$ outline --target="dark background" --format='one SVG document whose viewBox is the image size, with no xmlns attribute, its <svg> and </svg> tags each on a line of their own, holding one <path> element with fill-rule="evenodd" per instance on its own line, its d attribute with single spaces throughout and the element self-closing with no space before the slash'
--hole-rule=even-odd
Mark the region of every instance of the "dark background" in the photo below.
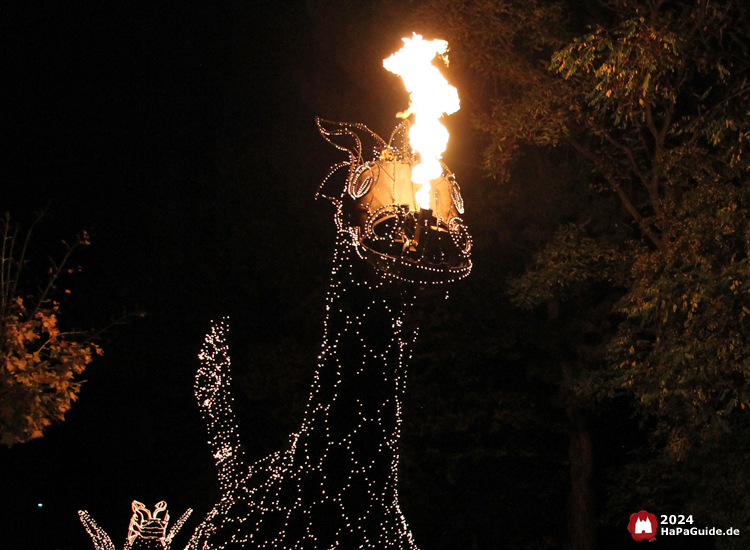
<svg viewBox="0 0 750 550">
<path fill-rule="evenodd" d="M 333 247 L 332 207 L 313 197 L 329 166 L 344 159 L 318 135 L 313 117 L 362 122 L 386 136 L 409 101 L 398 78 L 382 69 L 382 62 L 412 30 L 397 3 L 301 1 L 293 2 L 119 2 L 34 5 L 17 2 L 3 4 L 3 146 L 0 207 L 25 229 L 35 213 L 48 205 L 48 215 L 36 231 L 28 274 L 44 275 L 47 256 L 59 257 L 62 240 L 88 229 L 92 244 L 72 259 L 83 271 L 61 281 L 72 295 L 60 295 L 63 323 L 69 327 L 101 327 L 125 313 L 142 313 L 103 335 L 104 356 L 88 367 L 81 396 L 62 424 L 49 428 L 42 439 L 0 451 L 2 548 L 86 548 L 92 546 L 75 513 L 86 508 L 119 546 L 124 539 L 133 498 L 152 505 L 165 498 L 174 519 L 190 506 L 197 510 L 174 547 L 182 547 L 193 527 L 215 502 L 215 472 L 191 389 L 198 349 L 211 319 L 230 315 L 238 390 L 244 387 L 251 398 L 238 391 L 238 404 L 251 458 L 272 450 L 299 421 L 322 335 L 323 301 Z M 453 145 L 447 159 L 461 156 Z M 450 124 L 466 123 L 460 114 Z"/>
<path fill-rule="evenodd" d="M 43 438 L 0 451 L 0 546 L 5 549 L 80 549 L 92 547 L 75 511 L 86 508 L 119 547 L 125 538 L 133 498 L 152 506 L 165 499 L 175 520 L 189 506 L 196 511 L 172 547 L 182 548 L 198 522 L 217 500 L 215 473 L 192 388 L 199 347 L 212 319 L 230 315 L 236 403 L 249 458 L 259 458 L 279 447 L 300 421 L 322 336 L 324 299 L 333 249 L 332 207 L 314 195 L 330 166 L 345 159 L 319 136 L 313 117 L 365 123 L 382 136 L 389 136 L 408 100 L 399 78 L 382 69 L 382 59 L 399 49 L 402 37 L 423 29 L 409 14 L 412 4 L 389 1 L 301 0 L 294 2 L 106 2 L 96 6 L 9 2 L 2 6 L 3 76 L 1 208 L 24 228 L 45 205 L 49 213 L 36 232 L 29 274 L 45 274 L 47 256 L 59 257 L 63 240 L 88 229 L 93 243 L 73 259 L 84 269 L 60 285 L 62 319 L 67 327 L 100 328 L 125 314 L 129 319 L 102 335 L 104 354 L 86 370 L 84 389 L 64 422 L 48 429 Z M 529 194 L 504 207 L 496 186 L 482 177 L 476 136 L 469 129 L 475 92 L 470 75 L 459 64 L 445 73 L 461 94 L 462 110 L 446 122 L 452 136 L 445 159 L 461 182 L 475 244 L 473 275 L 452 288 L 448 302 L 437 296 L 434 310 L 421 311 L 423 324 L 405 405 L 402 505 L 422 548 L 516 548 L 518 541 L 541 548 L 560 548 L 565 537 L 567 440 L 554 409 L 555 384 L 533 378 L 535 352 L 515 346 L 511 331 L 517 316 L 502 293 L 505 278 L 531 256 L 521 244 L 534 216 L 545 218 L 556 208 L 555 198 L 534 187 L 533 165 L 522 178 Z M 603 413 L 594 423 L 599 465 L 617 465 L 637 431 L 626 417 Z M 631 544 L 623 518 L 619 529 L 601 528 L 603 549 Z M 595 481 L 604 499 L 604 467 Z"/>
</svg>

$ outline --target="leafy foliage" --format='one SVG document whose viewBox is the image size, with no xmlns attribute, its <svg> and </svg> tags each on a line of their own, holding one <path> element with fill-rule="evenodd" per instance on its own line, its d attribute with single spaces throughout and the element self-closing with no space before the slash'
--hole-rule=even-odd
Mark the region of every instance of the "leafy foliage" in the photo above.
<svg viewBox="0 0 750 550">
<path fill-rule="evenodd" d="M 559 228 L 548 245 L 535 256 L 533 265 L 524 276 L 512 279 L 509 284 L 509 291 L 515 304 L 523 308 L 530 309 L 558 300 L 565 301 L 588 290 L 586 283 L 593 281 L 604 281 L 621 286 L 624 282 L 622 276 L 622 266 L 634 251 L 619 249 L 613 244 L 607 245 L 587 235 L 584 228 L 575 224 L 565 224 Z"/>
<path fill-rule="evenodd" d="M 58 325 L 59 304 L 48 298 L 74 249 L 89 243 L 84 232 L 73 245 L 68 245 L 63 259 L 49 270 L 47 286 L 34 297 L 19 296 L 19 284 L 26 260 L 26 254 L 31 235 L 31 228 L 22 243 L 17 242 L 18 229 L 11 229 L 10 217 L 6 214 L 3 234 L 0 318 L 0 442 L 8 447 L 42 436 L 44 429 L 54 421 L 62 421 L 80 392 L 81 384 L 75 377 L 83 372 L 96 354 L 101 354 L 102 350 L 82 333 L 61 331 Z M 35 300 L 36 306 L 26 305 Z"/>
<path fill-rule="evenodd" d="M 635 396 L 646 410 L 669 419 L 670 429 L 676 433 L 712 427 L 728 429 L 726 420 L 735 407 L 746 408 L 750 403 L 750 334 L 747 321 L 750 314 L 750 290 L 745 286 L 750 277 L 748 238 L 750 231 L 749 188 L 744 186 L 700 184 L 684 193 L 680 206 L 668 209 L 675 234 L 669 248 L 663 253 L 653 251 L 641 254 L 632 265 L 629 292 L 618 304 L 618 309 L 625 317 L 611 346 L 611 356 L 618 386 L 632 387 Z"/>
<path fill-rule="evenodd" d="M 621 0 L 587 3 L 587 12 L 573 2 L 521 4 L 508 0 L 436 1 L 448 16 L 446 28 L 454 50 L 466 49 L 462 55 L 450 54 L 455 64 L 464 60 L 484 84 L 476 105 L 476 125 L 487 138 L 485 166 L 503 186 L 516 176 L 527 150 L 553 147 L 574 152 L 584 163 L 576 176 L 601 198 L 594 202 L 586 192 L 579 195 L 578 220 L 562 224 L 553 238 L 540 248 L 525 273 L 509 284 L 514 303 L 525 308 L 545 307 L 560 310 L 566 323 L 548 322 L 547 329 L 597 349 L 566 348 L 577 369 L 566 383 L 582 407 L 615 397 L 628 397 L 651 435 L 647 452 L 613 477 L 613 489 L 627 481 L 630 468 L 684 499 L 683 504 L 698 507 L 702 497 L 716 500 L 717 489 L 695 484 L 703 493 L 679 491 L 679 486 L 712 469 L 711 462 L 730 441 L 747 446 L 750 385 L 750 340 L 748 291 L 750 166 L 744 149 L 750 130 L 750 11 L 740 0 L 682 2 Z M 749 489 L 745 477 L 728 471 L 716 476 L 729 492 Z M 612 330 L 585 331 L 586 321 L 602 320 L 601 304 L 608 306 Z M 619 215 L 600 208 L 603 200 L 620 207 Z M 722 522 L 727 517 L 702 506 L 708 517 Z"/>
<path fill-rule="evenodd" d="M 557 31 L 563 28 L 564 13 L 560 5 L 539 0 L 528 1 L 514 0 L 435 0 L 424 10 L 430 14 L 425 18 L 436 22 L 436 32 L 448 40 L 452 47 L 451 58 L 454 65 L 464 65 L 472 71 L 471 79 L 477 96 L 469 99 L 481 102 L 481 109 L 474 116 L 474 125 L 491 139 L 485 151 L 484 167 L 502 182 L 510 177 L 510 167 L 520 154 L 519 147 L 524 143 L 539 145 L 555 145 L 567 131 L 561 109 L 561 99 L 569 94 L 564 82 L 558 82 L 546 69 L 551 54 L 565 44 L 565 37 Z"/>
</svg>

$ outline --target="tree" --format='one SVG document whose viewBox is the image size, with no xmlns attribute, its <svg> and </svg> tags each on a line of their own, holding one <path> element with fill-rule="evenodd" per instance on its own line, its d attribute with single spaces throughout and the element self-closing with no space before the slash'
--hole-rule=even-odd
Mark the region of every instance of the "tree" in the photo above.
<svg viewBox="0 0 750 550">
<path fill-rule="evenodd" d="M 42 436 L 44 429 L 54 421 L 62 421 L 80 392 L 81 382 L 76 379 L 97 354 L 103 353 L 98 345 L 90 341 L 87 333 L 62 331 L 58 325 L 59 303 L 50 298 L 62 273 L 74 271 L 66 267 L 69 259 L 75 250 L 88 244 L 88 235 L 82 232 L 71 245 L 63 241 L 65 251 L 60 261 L 51 263 L 45 285 L 34 294 L 27 294 L 24 289 L 28 251 L 34 227 L 41 218 L 40 214 L 23 239 L 19 237 L 19 228 L 11 224 L 10 215 L 6 214 L 3 225 L 0 278 L 0 441 L 8 447 Z"/>
<path fill-rule="evenodd" d="M 742 3 L 728 1 L 685 5 L 656 1 L 643 7 L 634 2 L 617 2 L 617 25 L 607 30 L 597 29 L 576 40 L 553 57 L 552 68 L 578 88 L 586 109 L 574 119 L 585 128 L 586 143 L 576 136 L 569 140 L 615 193 L 633 220 L 636 238 L 622 244 L 630 248 L 628 292 L 617 308 L 626 316 L 610 352 L 622 375 L 621 386 L 637 381 L 635 395 L 653 412 L 680 419 L 679 425 L 722 425 L 726 416 L 736 404 L 747 405 L 744 359 L 750 354 L 744 322 L 748 293 L 741 288 L 748 275 L 748 163 L 741 150 L 750 130 L 747 108 L 750 68 L 746 54 L 750 46 L 750 26 Z"/>
<path fill-rule="evenodd" d="M 571 119 L 577 133 L 569 135 L 569 142 L 590 164 L 630 215 L 633 236 L 618 240 L 621 258 L 628 258 L 617 268 L 624 293 L 614 309 L 622 316 L 615 335 L 607 341 L 608 361 L 604 369 L 580 380 L 578 391 L 587 395 L 627 393 L 632 395 L 639 411 L 653 419 L 656 454 L 650 461 L 652 478 L 672 469 L 674 487 L 699 474 L 708 475 L 716 463 L 708 458 L 724 447 L 747 449 L 745 408 L 749 405 L 750 332 L 747 327 L 750 300 L 745 287 L 749 272 L 750 188 L 743 144 L 750 130 L 748 114 L 750 26 L 742 3 L 728 1 L 696 4 L 618 2 L 613 13 L 615 24 L 580 36 L 553 57 L 552 68 L 568 80 L 582 107 Z M 741 521 L 747 509 L 714 497 L 715 512 L 705 511 L 718 520 Z M 728 494 L 740 484 L 748 488 L 742 476 L 723 476 Z M 589 277 L 607 278 L 602 270 L 588 273 Z M 686 497 L 696 508 L 702 497 Z M 735 433 L 728 437 L 731 423 Z"/>
<path fill-rule="evenodd" d="M 748 449 L 747 419 L 750 334 L 747 327 L 750 224 L 748 162 L 743 146 L 749 135 L 750 20 L 744 3 L 732 0 L 684 2 L 617 0 L 587 3 L 585 11 L 572 5 L 507 0 L 445 1 L 436 3 L 453 48 L 452 61 L 466 63 L 484 82 L 485 95 L 477 99 L 477 127 L 487 135 L 485 165 L 500 182 L 508 182 L 529 151 L 541 148 L 573 151 L 579 159 L 578 215 L 540 249 L 532 266 L 510 286 L 517 305 L 563 312 L 565 320 L 592 321 L 605 303 L 612 329 L 570 334 L 576 327 L 547 325 L 561 336 L 577 367 L 561 382 L 572 402 L 590 408 L 597 399 L 628 396 L 653 437 L 637 463 L 642 478 L 669 479 L 670 490 L 687 504 L 705 510 L 705 519 L 741 521 L 747 511 L 712 493 L 713 512 L 699 503 L 709 492 L 689 495 L 679 487 L 711 471 L 721 447 Z M 619 502 L 623 509 L 647 502 L 676 506 L 655 490 Z M 743 476 L 716 472 L 728 495 L 747 484 Z M 573 345 L 577 340 L 593 342 L 594 354 Z M 632 480 L 625 469 L 619 473 L 621 483 Z M 593 543 L 576 544 L 576 548 L 591 548 Z"/>
<path fill-rule="evenodd" d="M 491 208 L 484 214 L 505 226 L 513 219 L 509 241 L 519 250 L 537 249 L 547 241 L 557 224 L 582 220 L 581 199 L 600 206 L 604 202 L 587 187 L 588 179 L 580 177 L 581 161 L 562 146 L 552 150 L 552 145 L 560 144 L 566 129 L 564 112 L 555 102 L 568 94 L 566 87 L 547 70 L 552 53 L 563 46 L 568 35 L 561 7 L 542 2 L 454 2 L 446 1 L 433 8 L 436 35 L 447 38 L 451 46 L 452 65 L 459 71 L 470 73 L 471 85 L 463 88 L 482 91 L 463 98 L 466 108 L 473 110 L 475 125 L 485 136 L 487 144 L 483 166 L 500 184 Z M 587 416 L 580 399 L 568 388 L 595 353 L 587 342 L 596 336 L 607 323 L 602 323 L 603 311 L 595 310 L 588 315 L 575 315 L 585 304 L 562 311 L 559 297 L 547 299 L 548 310 L 525 316 L 510 312 L 515 351 L 524 356 L 515 368 L 525 364 L 528 377 L 536 380 L 537 388 L 547 386 L 544 404 L 556 408 L 550 415 L 559 418 L 560 429 L 567 439 L 568 452 L 559 458 L 567 467 L 569 505 L 559 524 L 567 525 L 569 545 L 577 550 L 594 549 L 596 524 L 594 510 L 592 445 Z M 502 285 L 496 276 L 485 284 Z M 527 262 L 530 254 L 524 253 L 521 258 Z M 507 255 L 501 263 L 509 264 Z"/>
</svg>

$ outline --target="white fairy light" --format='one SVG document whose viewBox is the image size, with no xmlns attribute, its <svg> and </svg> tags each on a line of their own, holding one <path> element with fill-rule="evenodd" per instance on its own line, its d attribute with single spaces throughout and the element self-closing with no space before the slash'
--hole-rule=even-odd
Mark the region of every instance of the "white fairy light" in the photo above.
<svg viewBox="0 0 750 550">
<path fill-rule="evenodd" d="M 133 513 L 129 525 L 124 550 L 130 550 L 134 548 L 157 548 L 161 550 L 169 550 L 173 539 L 191 514 L 193 509 L 188 509 L 174 524 L 167 534 L 166 530 L 169 520 L 166 501 L 161 501 L 156 504 L 153 514 L 142 502 L 134 500 L 131 506 Z M 77 513 L 86 530 L 91 537 L 96 550 L 115 550 L 115 547 L 109 536 L 93 519 L 87 511 L 81 510 Z"/>
<path fill-rule="evenodd" d="M 228 550 L 232 548 L 287 550 L 379 549 L 418 550 L 399 505 L 397 487 L 402 398 L 406 381 L 406 367 L 417 332 L 404 321 L 419 287 L 449 282 L 466 276 L 470 270 L 471 237 L 456 213 L 464 211 L 459 188 L 449 173 L 439 185 L 450 186 L 449 205 L 441 205 L 443 214 L 422 230 L 451 236 L 439 246 L 452 246 L 461 258 L 450 264 L 443 260 L 383 256 L 373 264 L 362 241 L 361 227 L 353 225 L 344 209 L 345 196 L 334 200 L 337 232 L 330 286 L 327 295 L 323 343 L 304 419 L 298 432 L 291 435 L 288 447 L 250 465 L 245 459 L 231 398 L 231 362 L 226 337 L 228 329 L 226 319 L 213 324 L 204 341 L 194 387 L 196 399 L 207 426 L 210 450 L 217 467 L 221 498 L 194 531 L 186 550 Z M 139 545 L 167 549 L 191 510 L 182 516 L 167 535 L 167 503 L 159 502 L 153 512 L 135 500 L 125 550 Z M 349 167 L 345 192 L 351 198 L 361 199 L 377 181 L 372 163 L 364 163 L 360 153 L 341 147 L 351 155 L 349 161 L 333 168 Z M 116 550 L 110 538 L 84 510 L 79 515 L 97 550 Z M 375 156 L 398 158 L 399 152 L 381 140 Z M 400 243 L 404 235 L 391 232 L 379 237 L 386 247 Z M 366 229 L 374 239 L 373 217 L 392 212 L 393 203 L 384 210 L 374 209 Z M 409 262 L 408 277 L 387 265 Z M 342 125 L 344 133 L 365 129 L 363 125 Z"/>
<path fill-rule="evenodd" d="M 413 166 L 416 160 L 412 149 L 404 144 L 408 124 L 404 123 L 398 126 L 387 143 L 362 124 L 334 123 L 318 119 L 317 123 L 322 136 L 334 146 L 348 154 L 349 160 L 334 166 L 323 180 L 318 195 L 331 200 L 336 209 L 334 219 L 337 230 L 346 230 L 359 257 L 371 264 L 384 276 L 407 283 L 415 283 L 421 286 L 449 283 L 465 277 L 471 272 L 471 236 L 459 215 L 464 214 L 464 204 L 459 185 L 447 166 L 439 162 L 441 174 L 437 179 L 431 180 L 431 209 L 417 209 L 413 189 Z M 349 167 L 343 191 L 330 193 L 329 182 L 333 175 L 342 167 Z M 366 161 L 363 154 L 363 138 L 375 142 L 374 160 Z"/>
<path fill-rule="evenodd" d="M 236 547 L 275 549 L 391 548 L 417 550 L 398 502 L 397 475 L 401 407 L 400 400 L 405 388 L 405 368 L 416 333 L 405 330 L 404 318 L 414 299 L 411 288 L 371 274 L 357 257 L 348 231 L 341 230 L 338 234 L 330 287 L 327 295 L 324 340 L 303 424 L 297 434 L 291 434 L 289 448 L 250 465 L 243 462 L 229 393 L 231 364 L 226 342 L 227 322 L 214 323 L 200 354 L 201 364 L 196 380 L 196 396 L 208 425 L 209 440 L 218 468 L 222 497 L 196 530 L 188 546 L 189 550 L 226 549 Z"/>
<path fill-rule="evenodd" d="M 322 136 L 350 156 L 348 161 L 332 167 L 318 194 L 330 198 L 335 206 L 336 241 L 330 284 L 327 294 L 323 343 L 301 429 L 290 436 L 288 447 L 250 465 L 245 459 L 231 398 L 231 362 L 226 338 L 228 327 L 226 319 L 212 325 L 199 355 L 200 364 L 195 381 L 195 397 L 207 426 L 209 446 L 218 470 L 220 499 L 195 530 L 186 550 L 227 550 L 246 547 L 261 550 L 418 550 L 400 508 L 397 489 L 402 396 L 406 385 L 406 367 L 418 330 L 404 322 L 418 287 L 450 282 L 466 276 L 470 270 L 471 237 L 459 216 L 464 206 L 455 178 L 439 160 L 448 137 L 422 150 L 418 164 L 411 148 L 396 146 L 394 137 L 405 132 L 406 125 L 399 126 L 387 143 L 362 125 L 340 123 L 326 130 L 317 120 Z M 425 46 L 427 87 L 412 90 L 409 75 L 405 77 L 419 121 L 458 110 L 458 97 L 453 87 L 441 88 L 452 102 L 417 107 L 418 99 L 433 93 L 440 73 L 428 64 L 436 54 L 444 58 L 448 44 L 426 44 L 416 34 L 413 40 Z M 158 518 L 159 504 L 148 524 L 132 520 L 128 539 L 154 533 L 166 542 L 163 529 L 148 529 Z M 108 538 L 87 514 L 81 518 L 99 550 L 114 550 Z M 341 167 L 348 167 L 346 182 L 338 196 L 323 194 L 329 178 Z M 359 133 L 376 141 L 374 161 L 364 161 Z M 423 194 L 430 183 L 435 185 L 418 211 L 411 182 L 422 184 Z M 425 124 L 415 125 L 409 135 L 416 143 Z M 392 64 L 388 69 L 403 75 L 412 74 Z M 354 145 L 346 148 L 336 142 L 340 138 L 350 140 Z M 428 135 L 442 133 L 427 123 Z M 431 166 L 424 182 L 417 175 Z"/>
</svg>

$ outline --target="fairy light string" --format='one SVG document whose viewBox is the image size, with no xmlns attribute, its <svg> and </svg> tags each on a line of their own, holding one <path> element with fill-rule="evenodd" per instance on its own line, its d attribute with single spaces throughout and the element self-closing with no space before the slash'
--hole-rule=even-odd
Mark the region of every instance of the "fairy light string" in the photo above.
<svg viewBox="0 0 750 550">
<path fill-rule="evenodd" d="M 417 120 L 407 138 L 408 123 L 400 124 L 387 142 L 361 124 L 317 122 L 321 135 L 350 158 L 332 168 L 318 192 L 335 205 L 336 240 L 326 307 L 323 342 L 304 418 L 298 431 L 290 436 L 287 448 L 251 464 L 245 458 L 231 393 L 231 361 L 227 341 L 228 319 L 212 323 L 199 355 L 200 363 L 194 386 L 196 400 L 207 427 L 209 447 L 217 468 L 220 498 L 196 528 L 185 550 L 226 550 L 244 548 L 261 550 L 418 550 L 400 507 L 397 490 L 402 398 L 406 387 L 406 369 L 418 331 L 406 321 L 420 288 L 448 283 L 464 277 L 470 272 L 471 236 L 459 215 L 465 210 L 456 178 L 440 160 L 448 134 L 434 130 L 438 118 L 459 108 L 455 88 L 443 86 L 429 62 L 436 54 L 445 59 L 448 44 L 441 41 L 424 42 L 418 34 L 404 43 L 423 49 L 419 65 L 434 87 L 439 83 L 453 103 L 418 105 L 418 99 L 430 98 L 430 87 L 414 87 L 405 74 L 405 64 L 393 57 L 385 65 L 405 78 L 412 102 L 406 114 L 417 113 Z M 158 503 L 153 513 L 135 500 L 125 550 L 140 544 L 167 549 L 187 514 L 166 535 L 166 503 Z M 115 550 L 110 538 L 84 510 L 80 518 L 99 550 Z M 421 123 L 430 134 L 441 135 L 440 145 L 419 151 L 414 141 Z M 344 184 L 331 192 L 331 179 L 342 168 L 348 168 Z M 372 142 L 372 157 L 366 161 L 365 141 Z M 414 184 L 421 186 L 415 198 Z"/>
<path fill-rule="evenodd" d="M 440 160 L 448 135 L 437 119 L 458 109 L 458 94 L 429 63 L 436 54 L 446 61 L 447 43 L 414 37 L 404 40 L 405 49 L 386 60 L 386 68 L 402 76 L 412 97 L 408 113 L 418 115 L 411 132 L 408 121 L 398 126 L 387 143 L 364 125 L 316 120 L 322 137 L 348 155 L 348 161 L 333 166 L 317 193 L 335 205 L 336 238 L 330 284 L 328 288 L 323 342 L 304 418 L 298 432 L 291 435 L 286 448 L 250 465 L 243 455 L 231 397 L 231 361 L 227 344 L 227 319 L 214 323 L 204 341 L 195 386 L 196 398 L 207 425 L 210 448 L 217 466 L 221 497 L 196 530 L 186 550 L 225 550 L 239 548 L 274 550 L 326 550 L 343 549 L 414 550 L 418 549 L 400 508 L 397 489 L 402 396 L 405 390 L 407 365 L 418 330 L 406 322 L 420 288 L 448 283 L 466 276 L 470 270 L 471 237 L 460 216 L 465 210 L 456 178 Z M 425 132 L 441 139 L 420 151 L 418 145 Z M 409 75 L 413 65 L 427 80 L 426 88 Z M 344 184 L 333 186 L 333 177 L 347 167 Z M 438 85 L 442 90 L 439 103 L 427 102 Z M 366 142 L 373 154 L 368 161 Z M 405 50 L 418 50 L 415 58 Z M 421 186 L 415 198 L 414 184 Z"/>
<path fill-rule="evenodd" d="M 199 404 L 207 421 L 211 445 L 219 471 L 222 498 L 197 529 L 188 549 L 268 548 L 287 549 L 380 548 L 417 549 L 399 506 L 397 487 L 398 447 L 401 418 L 401 399 L 405 386 L 405 368 L 416 333 L 405 328 L 405 316 L 414 301 L 413 288 L 374 274 L 357 255 L 347 231 L 338 232 L 331 281 L 327 295 L 324 340 L 302 426 L 297 434 L 292 434 L 288 450 L 279 452 L 251 465 L 243 463 L 236 426 L 226 420 L 234 417 L 231 410 L 229 359 L 226 342 L 227 325 L 225 320 L 213 325 L 200 356 L 202 365 L 196 386 Z"/>
<path fill-rule="evenodd" d="M 149 549 L 170 550 L 173 539 L 193 512 L 189 508 L 173 525 L 169 532 L 167 529 L 170 518 L 165 501 L 161 501 L 155 505 L 153 512 L 140 502 L 136 500 L 131 503 L 132 514 L 123 550 Z M 84 527 L 91 538 L 96 550 L 117 550 L 110 537 L 96 522 L 86 510 L 79 510 L 78 515 Z"/>
</svg>

